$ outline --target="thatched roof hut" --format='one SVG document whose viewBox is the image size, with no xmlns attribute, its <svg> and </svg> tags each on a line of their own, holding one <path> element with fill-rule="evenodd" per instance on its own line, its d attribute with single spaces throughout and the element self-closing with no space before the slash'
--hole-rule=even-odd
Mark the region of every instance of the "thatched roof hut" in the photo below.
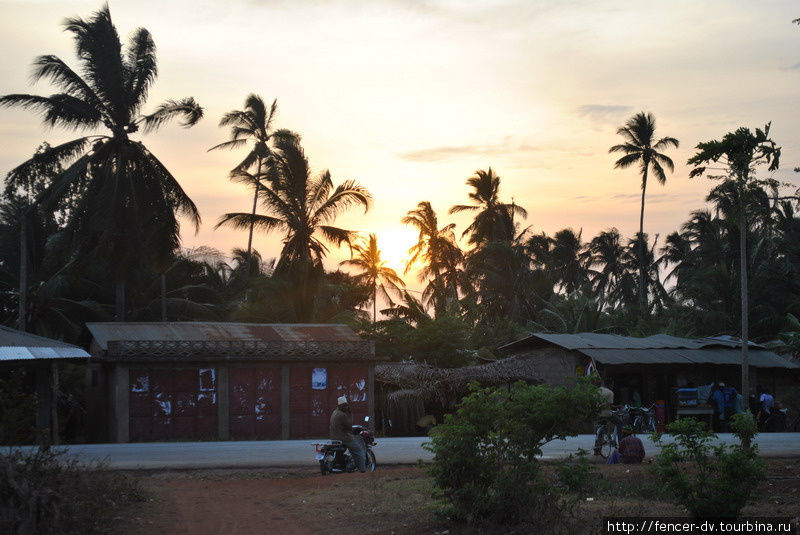
<svg viewBox="0 0 800 535">
<path fill-rule="evenodd" d="M 534 359 L 523 357 L 511 357 L 485 364 L 447 369 L 439 368 L 411 361 L 384 363 L 377 364 L 375 368 L 375 379 L 383 398 L 379 402 L 387 413 L 392 415 L 396 426 L 404 432 L 413 432 L 413 422 L 426 413 L 425 404 L 446 407 L 459 400 L 469 392 L 469 384 L 474 381 L 484 386 L 499 386 L 513 383 L 520 380 L 529 383 L 538 384 L 542 382 L 534 367 Z"/>
</svg>

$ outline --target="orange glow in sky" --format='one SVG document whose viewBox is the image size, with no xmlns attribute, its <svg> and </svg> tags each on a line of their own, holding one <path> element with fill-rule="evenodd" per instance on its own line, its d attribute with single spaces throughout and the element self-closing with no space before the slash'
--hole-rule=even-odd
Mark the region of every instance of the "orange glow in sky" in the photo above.
<svg viewBox="0 0 800 535">
<path fill-rule="evenodd" d="M 251 91 L 279 104 L 275 126 L 300 132 L 313 169 L 330 168 L 335 184 L 352 177 L 370 189 L 376 202 L 368 214 L 353 211 L 336 220 L 339 227 L 376 233 L 387 264 L 402 274 L 407 250 L 416 240 L 416 233 L 399 220 L 421 200 L 430 200 L 442 225 L 455 221 L 459 237 L 471 215 L 447 216 L 449 206 L 468 202 L 465 181 L 477 169 L 492 167 L 502 178 L 501 200 L 525 206 L 532 231 L 552 233 L 564 227 L 583 229 L 584 240 L 613 225 L 628 237 L 638 230 L 640 180 L 636 169 L 616 171 L 607 148 L 621 140 L 614 132 L 628 117 L 644 109 L 657 117 L 657 135 L 678 137 L 681 147 L 669 153 L 677 165 L 666 185 L 648 184 L 645 231 L 663 237 L 680 227 L 691 211 L 702 207 L 710 185 L 706 180 L 689 180 L 686 162 L 698 142 L 718 137 L 740 126 L 759 127 L 772 120 L 772 136 L 783 148 L 782 167 L 775 178 L 799 183 L 792 169 L 800 163 L 800 27 L 790 22 L 800 16 L 796 1 L 753 2 L 748 0 L 646 2 L 511 0 L 393 0 L 320 2 L 312 0 L 170 0 L 110 0 L 111 14 L 123 39 L 140 25 L 151 30 L 158 48 L 159 76 L 150 94 L 148 111 L 166 98 L 194 97 L 205 109 L 205 118 L 190 131 L 173 124 L 140 138 L 175 175 L 199 208 L 204 222 L 197 236 L 184 226 L 184 246 L 209 245 L 225 251 L 246 245 L 246 232 L 212 228 L 222 213 L 250 210 L 251 192 L 227 179 L 228 170 L 241 160 L 241 152 L 206 151 L 229 136 L 216 125 L 224 112 L 240 108 Z M 102 1 L 0 0 L 0 93 L 54 93 L 45 82 L 29 86 L 30 63 L 40 54 L 55 54 L 74 65 L 73 44 L 60 25 L 65 16 L 89 16 Z M 53 143 L 74 137 L 74 133 L 45 129 L 31 112 L 0 108 L 0 176 L 29 157 L 42 141 Z M 279 254 L 281 236 L 258 234 L 253 243 L 265 258 Z M 333 250 L 327 263 L 331 269 L 347 256 L 347 249 Z"/>
</svg>

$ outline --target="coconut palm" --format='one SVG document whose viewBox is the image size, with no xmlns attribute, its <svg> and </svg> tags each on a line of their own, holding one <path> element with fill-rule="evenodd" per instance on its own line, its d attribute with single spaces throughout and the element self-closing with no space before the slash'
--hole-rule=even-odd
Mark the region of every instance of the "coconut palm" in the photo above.
<svg viewBox="0 0 800 535">
<path fill-rule="evenodd" d="M 230 173 L 230 177 L 233 181 L 245 183 L 253 187 L 254 191 L 252 214 L 256 213 L 258 197 L 266 162 L 271 153 L 270 144 L 273 138 L 286 138 L 300 140 L 298 135 L 286 129 L 272 130 L 272 125 L 277 109 L 277 100 L 274 100 L 268 111 L 263 99 L 258 94 L 249 94 L 245 101 L 244 109 L 230 111 L 223 116 L 219 123 L 220 127 L 230 127 L 230 139 L 212 147 L 208 150 L 227 149 L 235 149 L 248 146 L 250 150 L 244 158 Z M 249 230 L 246 256 L 249 260 L 251 254 L 254 223 L 251 223 Z"/>
<path fill-rule="evenodd" d="M 624 126 L 617 129 L 617 134 L 624 138 L 624 143 L 612 146 L 609 150 L 610 153 L 619 152 L 625 154 L 615 162 L 615 168 L 625 169 L 635 164 L 639 164 L 642 179 L 641 186 L 642 192 L 641 201 L 639 235 L 640 250 L 639 255 L 639 301 L 640 311 L 643 315 L 647 310 L 646 267 L 644 261 L 646 254 L 646 241 L 642 237 L 644 233 L 643 227 L 645 199 L 648 176 L 651 171 L 662 186 L 666 181 L 665 167 L 670 172 L 674 171 L 674 162 L 667 156 L 660 152 L 671 147 L 678 148 L 679 140 L 668 136 L 655 141 L 655 118 L 651 113 L 639 112 L 627 121 Z"/>
<path fill-rule="evenodd" d="M 33 80 L 48 79 L 62 91 L 49 96 L 11 94 L 0 97 L 0 106 L 14 106 L 39 112 L 47 126 L 60 126 L 69 130 L 84 131 L 104 126 L 108 133 L 87 135 L 47 149 L 12 170 L 7 177 L 8 187 L 15 188 L 27 182 L 37 167 L 45 164 L 64 165 L 65 169 L 38 200 L 46 206 L 55 206 L 67 196 L 78 195 L 65 228 L 73 241 L 76 258 L 85 259 L 89 252 L 107 260 L 117 287 L 117 319 L 124 320 L 124 284 L 132 269 L 144 260 L 155 264 L 168 262 L 179 241 L 178 214 L 185 216 L 198 228 L 200 220 L 197 208 L 162 162 L 131 136 L 138 131 L 151 132 L 175 118 L 181 118 L 183 127 L 191 127 L 203 116 L 202 108 L 191 98 L 164 101 L 150 115 L 141 112 L 157 73 L 155 45 L 149 32 L 141 27 L 134 31 L 126 47 L 122 46 L 108 8 L 104 6 L 86 21 L 78 17 L 65 20 L 64 27 L 74 38 L 80 68 L 77 72 L 55 55 L 41 56 L 34 61 Z"/>
<path fill-rule="evenodd" d="M 356 254 L 349 259 L 341 262 L 340 265 L 352 267 L 359 271 L 355 278 L 358 283 L 369 287 L 372 291 L 373 317 L 373 324 L 377 319 L 377 299 L 379 293 L 391 306 L 392 302 L 390 292 L 399 294 L 404 283 L 393 269 L 385 265 L 385 261 L 381 260 L 381 252 L 378 248 L 376 235 L 372 233 L 365 244 L 353 244 L 352 251 Z"/>
<path fill-rule="evenodd" d="M 276 267 L 276 273 L 283 273 L 295 266 L 319 264 L 329 251 L 324 242 L 336 245 L 351 244 L 357 233 L 347 230 L 331 225 L 339 214 L 354 206 L 361 206 L 367 211 L 371 203 L 371 196 L 365 187 L 352 180 L 348 180 L 334 187 L 329 170 L 325 170 L 316 176 L 312 176 L 310 166 L 302 148 L 296 139 L 276 139 L 265 176 L 267 183 L 259 192 L 261 203 L 270 215 L 245 213 L 225 213 L 215 227 L 228 226 L 239 229 L 253 227 L 269 232 L 276 230 L 284 232 L 284 243 Z"/>
<path fill-rule="evenodd" d="M 472 223 L 465 230 L 461 236 L 469 235 L 469 243 L 475 245 L 482 245 L 491 241 L 512 241 L 515 236 L 514 218 L 517 214 L 523 218 L 528 217 L 525 209 L 513 203 L 510 204 L 499 202 L 500 177 L 489 167 L 487 171 L 477 170 L 474 175 L 467 180 L 466 184 L 474 190 L 467 195 L 474 204 L 470 205 L 454 205 L 448 213 L 453 214 L 465 211 L 478 211 Z"/>
<path fill-rule="evenodd" d="M 422 296 L 429 302 L 433 302 L 435 315 L 440 315 L 446 308 L 448 301 L 458 301 L 458 289 L 461 285 L 462 273 L 459 267 L 463 261 L 463 253 L 457 244 L 454 232 L 455 224 L 449 224 L 439 229 L 437 216 L 429 201 L 422 201 L 400 221 L 404 224 L 414 226 L 419 232 L 417 243 L 409 249 L 405 272 L 407 273 L 415 263 L 420 262 L 424 265 L 419 273 L 419 281 L 429 280 Z"/>
</svg>

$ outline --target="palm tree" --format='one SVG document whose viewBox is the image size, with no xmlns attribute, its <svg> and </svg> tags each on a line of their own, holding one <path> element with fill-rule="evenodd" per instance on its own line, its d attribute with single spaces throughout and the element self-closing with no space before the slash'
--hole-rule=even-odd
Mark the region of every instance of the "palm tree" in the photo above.
<svg viewBox="0 0 800 535">
<path fill-rule="evenodd" d="M 274 100 L 268 111 L 262 98 L 256 94 L 249 94 L 245 101 L 244 110 L 234 110 L 226 113 L 220 121 L 219 126 L 224 127 L 230 126 L 230 139 L 207 150 L 228 149 L 235 149 L 243 146 L 252 145 L 247 155 L 230 173 L 230 179 L 239 182 L 244 182 L 252 186 L 254 190 L 253 204 L 251 213 L 255 216 L 261 183 L 265 170 L 264 166 L 271 153 L 270 142 L 275 138 L 299 139 L 298 135 L 286 129 L 272 130 L 272 125 L 277 109 L 277 100 Z M 254 223 L 250 224 L 246 256 L 249 260 L 251 254 Z M 247 172 L 254 167 L 254 173 Z"/>
<path fill-rule="evenodd" d="M 419 281 L 429 280 L 423 296 L 434 303 L 434 311 L 437 316 L 443 313 L 449 301 L 457 301 L 462 276 L 459 267 L 463 261 L 463 253 L 457 244 L 454 232 L 455 224 L 449 224 L 439 229 L 437 216 L 429 201 L 422 201 L 401 220 L 402 224 L 414 226 L 419 232 L 417 243 L 408 250 L 409 256 L 405 270 L 406 274 L 416 262 L 421 261 L 423 266 L 419 274 Z"/>
<path fill-rule="evenodd" d="M 48 79 L 63 91 L 49 96 L 11 94 L 0 97 L 0 106 L 17 106 L 39 112 L 47 126 L 60 126 L 70 130 L 87 130 L 104 126 L 109 133 L 84 136 L 42 151 L 10 172 L 6 180 L 11 188 L 26 183 L 37 167 L 45 164 L 66 166 L 39 199 L 45 206 L 54 206 L 69 196 L 78 195 L 78 200 L 72 208 L 66 230 L 72 238 L 77 259 L 84 259 L 92 252 L 107 260 L 116 283 L 116 315 L 118 320 L 124 320 L 124 285 L 132 269 L 144 259 L 153 263 L 166 263 L 179 242 L 178 214 L 185 216 L 198 228 L 201 220 L 197 208 L 165 166 L 140 142 L 129 137 L 140 129 L 145 133 L 155 130 L 173 118 L 182 118 L 183 127 L 191 127 L 203 116 L 202 108 L 191 98 L 165 101 L 150 114 L 142 115 L 142 109 L 157 72 L 155 45 L 149 32 L 142 28 L 136 29 L 124 50 L 108 10 L 106 5 L 87 20 L 73 18 L 65 20 L 64 27 L 74 37 L 80 69 L 77 73 L 56 55 L 41 56 L 34 61 L 33 80 Z"/>
<path fill-rule="evenodd" d="M 356 275 L 356 281 L 367 286 L 372 289 L 373 313 L 373 324 L 377 319 L 377 302 L 378 292 L 391 306 L 392 302 L 389 291 L 400 293 L 400 288 L 404 283 L 394 270 L 386 265 L 381 258 L 381 252 L 378 248 L 376 235 L 371 233 L 366 244 L 354 244 L 352 248 L 355 256 L 348 260 L 343 261 L 339 264 L 359 269 L 360 273 Z"/>
<path fill-rule="evenodd" d="M 308 161 L 298 140 L 289 138 L 275 139 L 273 150 L 267 165 L 264 187 L 259 189 L 259 197 L 268 214 L 228 213 L 222 216 L 215 227 L 228 226 L 239 229 L 253 227 L 269 232 L 276 230 L 284 232 L 283 246 L 275 270 L 275 275 L 292 277 L 297 297 L 295 314 L 298 319 L 309 318 L 313 315 L 314 288 L 323 283 L 322 260 L 328 252 L 325 242 L 336 245 L 351 244 L 357 233 L 331 225 L 338 215 L 354 206 L 363 206 L 366 213 L 371 203 L 371 194 L 354 180 L 347 180 L 334 187 L 329 170 L 325 170 L 316 176 L 312 176 Z"/>
<path fill-rule="evenodd" d="M 474 189 L 468 196 L 474 204 L 470 205 L 454 205 L 448 213 L 453 214 L 465 211 L 478 211 L 472 223 L 465 230 L 461 236 L 470 235 L 469 243 L 475 245 L 481 245 L 491 241 L 512 241 L 515 236 L 514 218 L 516 214 L 526 219 L 527 213 L 525 209 L 513 203 L 510 204 L 499 202 L 500 177 L 489 167 L 488 171 L 478 170 L 465 183 Z"/>
<path fill-rule="evenodd" d="M 725 176 L 708 175 L 713 179 L 722 179 L 733 184 L 737 193 L 738 205 L 740 289 L 741 295 L 742 385 L 744 401 L 744 410 L 748 409 L 749 376 L 748 349 L 749 325 L 748 290 L 747 233 L 748 225 L 746 208 L 749 200 L 752 200 L 753 186 L 760 183 L 754 175 L 754 167 L 759 164 L 768 164 L 768 171 L 778 170 L 781 150 L 769 136 L 771 122 L 763 129 L 756 128 L 754 133 L 749 128 L 741 127 L 724 135 L 722 139 L 699 143 L 696 147 L 697 153 L 686 162 L 695 166 L 689 177 L 701 176 L 706 173 L 708 164 L 722 164 L 726 172 Z"/>
<path fill-rule="evenodd" d="M 625 125 L 617 130 L 617 134 L 622 136 L 625 140 L 624 144 L 614 145 L 609 149 L 609 153 L 620 152 L 625 154 L 615 162 L 615 168 L 625 169 L 634 164 L 639 163 L 642 178 L 641 187 L 642 191 L 640 217 L 639 236 L 640 249 L 639 254 L 639 299 L 640 313 L 645 314 L 647 310 L 646 267 L 644 263 L 646 242 L 643 238 L 643 229 L 645 198 L 648 176 L 651 169 L 659 183 L 663 185 L 666 181 L 665 166 L 670 172 L 674 171 L 674 163 L 670 158 L 661 152 L 670 147 L 678 148 L 679 144 L 678 140 L 672 137 L 664 137 L 655 142 L 655 118 L 651 113 L 639 112 L 627 121 Z"/>
</svg>

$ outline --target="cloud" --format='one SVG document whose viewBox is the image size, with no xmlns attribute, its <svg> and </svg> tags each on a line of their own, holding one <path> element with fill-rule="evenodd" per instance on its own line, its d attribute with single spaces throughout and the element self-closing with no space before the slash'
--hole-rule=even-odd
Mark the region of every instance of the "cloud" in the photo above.
<svg viewBox="0 0 800 535">
<path fill-rule="evenodd" d="M 511 136 L 507 136 L 502 141 L 493 144 L 479 145 L 441 146 L 414 150 L 398 154 L 399 158 L 414 162 L 434 162 L 464 157 L 477 156 L 512 159 L 516 161 L 525 160 L 526 166 L 530 167 L 530 156 L 535 153 L 542 155 L 546 153 L 566 153 L 573 157 L 590 157 L 594 153 L 561 147 L 551 147 L 534 145 L 526 141 L 517 141 Z M 539 163 L 533 167 L 544 168 L 549 168 L 549 166 Z"/>
<path fill-rule="evenodd" d="M 786 70 L 800 70 L 800 63 L 797 63 L 793 65 L 788 67 L 783 68 Z"/>
<path fill-rule="evenodd" d="M 506 137 L 500 143 L 484 145 L 441 146 L 415 150 L 399 154 L 400 159 L 415 162 L 434 162 L 466 156 L 515 157 L 531 154 L 542 149 L 526 142 L 516 142 L 510 137 Z"/>
<path fill-rule="evenodd" d="M 588 118 L 593 121 L 617 121 L 632 110 L 632 106 L 612 105 L 586 104 L 577 107 L 575 111 L 579 117 Z"/>
</svg>

